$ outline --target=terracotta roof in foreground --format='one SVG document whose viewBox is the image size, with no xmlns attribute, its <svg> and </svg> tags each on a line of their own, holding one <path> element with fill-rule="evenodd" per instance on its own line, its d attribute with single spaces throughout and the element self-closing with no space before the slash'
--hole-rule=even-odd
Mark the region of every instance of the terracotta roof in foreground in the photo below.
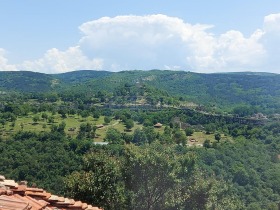
<svg viewBox="0 0 280 210">
<path fill-rule="evenodd" d="M 94 207 L 86 203 L 68 198 L 61 197 L 56 195 L 53 195 L 40 188 L 28 187 L 25 181 L 17 183 L 13 180 L 7 180 L 4 176 L 0 175 L 0 210 L 60 210 L 58 209 L 65 210 L 103 210 L 97 207 Z"/>
</svg>

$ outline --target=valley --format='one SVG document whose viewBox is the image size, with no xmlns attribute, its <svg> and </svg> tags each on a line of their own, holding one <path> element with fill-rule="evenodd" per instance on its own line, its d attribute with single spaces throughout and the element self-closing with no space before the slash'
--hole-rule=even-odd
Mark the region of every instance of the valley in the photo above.
<svg viewBox="0 0 280 210">
<path fill-rule="evenodd" d="M 0 173 L 15 180 L 23 180 L 52 192 L 82 200 L 105 209 L 127 209 L 130 205 L 141 209 L 147 209 L 146 202 L 153 198 L 153 209 L 203 209 L 207 206 L 219 206 L 223 209 L 275 209 L 280 198 L 279 182 L 280 126 L 279 116 L 280 108 L 279 75 L 261 73 L 199 74 L 190 72 L 154 70 L 150 71 L 127 71 L 114 73 L 103 71 L 79 71 L 54 75 L 49 75 L 31 72 L 0 72 L 0 153 Z"/>
</svg>

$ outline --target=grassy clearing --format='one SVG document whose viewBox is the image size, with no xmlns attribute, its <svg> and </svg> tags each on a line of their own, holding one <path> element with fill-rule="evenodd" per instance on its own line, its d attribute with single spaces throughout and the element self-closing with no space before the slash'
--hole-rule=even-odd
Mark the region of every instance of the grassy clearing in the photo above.
<svg viewBox="0 0 280 210">
<path fill-rule="evenodd" d="M 122 133 L 133 134 L 134 131 L 138 128 L 142 129 L 143 125 L 139 124 L 136 122 L 134 122 L 134 127 L 129 131 L 126 130 L 124 124 L 122 122 L 113 120 L 109 125 L 102 127 L 104 128 L 97 129 L 96 134 L 97 138 L 96 136 L 95 141 L 99 142 L 104 140 L 103 139 L 105 138 L 107 130 L 110 128 L 114 128 L 121 132 Z"/>
<path fill-rule="evenodd" d="M 106 135 L 107 130 L 110 128 L 114 128 L 122 133 L 133 134 L 137 128 L 143 129 L 143 125 L 136 122 L 134 122 L 134 127 L 129 131 L 126 130 L 124 125 L 121 121 L 113 119 L 111 121 L 108 125 L 105 125 L 104 124 L 104 116 L 102 116 L 97 119 L 95 119 L 91 116 L 84 118 L 78 115 L 69 115 L 64 119 L 58 114 L 53 115 L 50 113 L 45 113 L 49 116 L 52 116 L 54 120 L 54 123 L 48 123 L 48 121 L 41 118 L 42 113 L 38 113 L 37 116 L 39 116 L 39 120 L 36 122 L 33 121 L 34 114 L 22 117 L 18 117 L 13 127 L 11 122 L 7 123 L 3 128 L 0 128 L 0 136 L 4 139 L 16 132 L 20 131 L 20 130 L 36 132 L 50 131 L 52 125 L 58 125 L 63 121 L 66 123 L 65 132 L 68 135 L 72 137 L 76 137 L 79 131 L 80 123 L 89 123 L 93 125 L 100 125 L 102 124 L 105 126 L 96 130 L 96 136 L 93 140 L 97 142 L 102 142 Z M 190 145 L 202 145 L 207 138 L 212 144 L 215 140 L 214 134 L 208 134 L 201 132 L 194 132 L 192 136 L 187 137 L 188 143 Z M 155 128 L 155 132 L 162 134 L 164 131 L 165 125 L 160 128 Z M 232 140 L 232 138 L 225 136 L 222 133 L 220 141 Z M 189 141 L 192 139 L 193 142 Z M 73 132 L 73 128 L 75 128 Z"/>
<path fill-rule="evenodd" d="M 58 125 L 63 121 L 66 123 L 65 132 L 68 135 L 72 137 L 76 137 L 79 131 L 80 123 L 89 123 L 93 125 L 99 125 L 103 124 L 104 127 L 96 130 L 96 136 L 94 140 L 98 142 L 103 141 L 106 135 L 107 130 L 110 128 L 114 128 L 118 130 L 122 133 L 133 134 L 136 128 L 142 129 L 143 125 L 136 122 L 134 122 L 134 127 L 129 131 L 126 130 L 124 125 L 121 121 L 112 119 L 110 123 L 107 125 L 104 125 L 104 120 L 104 116 L 101 116 L 97 119 L 95 119 L 91 116 L 84 118 L 78 115 L 67 115 L 67 118 L 61 118 L 61 115 L 57 114 L 53 115 L 50 113 L 45 113 L 49 116 L 52 116 L 54 120 L 53 124 L 48 122 L 48 121 L 41 118 L 42 113 L 38 113 L 36 114 L 29 114 L 28 116 L 18 117 L 13 128 L 12 123 L 8 122 L 0 131 L 0 137 L 4 138 L 4 139 L 13 134 L 17 132 L 22 130 L 35 132 L 37 133 L 45 131 L 50 131 L 52 125 Z M 156 132 L 163 133 L 165 127 L 155 129 Z M 39 116 L 39 120 L 36 122 L 33 121 L 34 116 Z M 74 128 L 74 131 L 70 130 Z"/>
<path fill-rule="evenodd" d="M 188 138 L 188 144 L 195 145 L 199 144 L 203 144 L 206 139 L 210 140 L 211 143 L 216 142 L 215 137 L 215 135 L 213 134 L 206 134 L 205 132 L 199 131 L 201 132 L 195 132 L 191 135 L 193 136 L 186 137 Z M 230 140 L 231 142 L 232 138 L 227 136 L 226 136 L 223 134 L 222 133 L 220 142 Z M 191 142 L 190 139 L 196 140 L 194 141 L 196 142 Z"/>
<path fill-rule="evenodd" d="M 207 139 L 211 141 L 212 142 L 216 141 L 215 140 L 214 134 L 206 134 L 203 132 L 194 132 L 192 136 L 188 137 L 188 139 L 195 139 L 198 144 L 203 144 L 203 142 Z"/>
<path fill-rule="evenodd" d="M 88 122 L 94 125 L 104 124 L 104 116 L 102 116 L 97 120 L 92 117 L 83 118 L 78 115 L 72 115 L 66 116 L 68 117 L 64 119 L 58 114 L 52 115 L 51 113 L 47 113 L 48 116 L 52 116 L 54 118 L 54 122 L 50 123 L 46 120 L 42 119 L 41 116 L 42 113 L 38 113 L 37 116 L 39 116 L 39 120 L 36 122 L 33 121 L 34 114 L 31 114 L 27 116 L 20 117 L 19 116 L 15 122 L 14 127 L 13 127 L 11 122 L 6 123 L 6 124 L 1 130 L 0 128 L 1 133 L 0 135 L 3 139 L 4 138 L 12 134 L 21 130 L 28 131 L 36 132 L 38 133 L 44 131 L 50 131 L 52 125 L 59 125 L 63 120 L 66 124 L 65 132 L 70 135 L 72 136 L 76 136 L 78 132 L 81 123 L 86 123 Z M 69 131 L 70 128 L 76 128 L 75 131 Z"/>
</svg>

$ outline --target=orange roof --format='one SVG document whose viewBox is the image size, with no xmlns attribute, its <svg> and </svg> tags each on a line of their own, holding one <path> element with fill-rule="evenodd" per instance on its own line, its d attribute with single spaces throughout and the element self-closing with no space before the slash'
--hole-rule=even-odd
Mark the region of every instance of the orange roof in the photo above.
<svg viewBox="0 0 280 210">
<path fill-rule="evenodd" d="M 27 182 L 23 182 L 17 183 L 13 180 L 9 180 L 5 179 L 5 177 L 0 175 L 0 210 L 51 210 L 55 209 L 72 210 L 103 210 L 101 209 L 90 205 L 81 201 L 76 201 L 72 199 L 57 196 L 47 192 L 44 190 L 39 188 L 35 188 L 27 187 Z"/>
</svg>

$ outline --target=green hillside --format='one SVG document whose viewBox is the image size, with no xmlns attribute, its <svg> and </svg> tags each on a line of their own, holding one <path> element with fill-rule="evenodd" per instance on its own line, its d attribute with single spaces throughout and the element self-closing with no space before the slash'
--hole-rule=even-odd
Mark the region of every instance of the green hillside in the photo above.
<svg viewBox="0 0 280 210">
<path fill-rule="evenodd" d="M 108 76 L 112 74 L 112 72 L 104 71 L 83 70 L 82 70 L 78 71 L 75 71 L 51 75 L 66 84 L 77 84 L 81 83 L 86 82 L 92 79 L 100 78 Z"/>
<path fill-rule="evenodd" d="M 79 71 L 57 74 L 45 74 L 36 72 L 24 71 L 14 71 L 10 72 L 6 71 L 0 71 L 0 90 L 8 91 L 27 92 L 34 92 L 41 93 L 39 92 L 60 91 L 68 88 L 76 84 L 82 84 L 85 82 L 95 78 L 99 78 L 104 77 L 111 74 L 110 72 L 102 71 L 96 71 L 83 70 Z"/>
<path fill-rule="evenodd" d="M 62 195 L 99 206 L 103 209 L 130 209 L 131 205 L 137 209 L 151 209 L 145 204 L 158 192 L 153 209 L 266 209 L 277 210 L 280 199 L 280 99 L 279 74 L 246 72 L 236 73 L 202 74 L 180 71 L 153 71 L 126 71 L 114 73 L 103 71 L 79 71 L 53 75 L 30 72 L 0 72 L 0 172 L 11 179 L 18 180 L 27 180 L 30 186 L 38 186 L 56 194 Z"/>
<path fill-rule="evenodd" d="M 0 90 L 10 91 L 37 92 L 46 91 L 50 90 L 54 81 L 54 78 L 50 75 L 40 73 L 25 71 L 18 71 L 14 72 L 0 71 Z"/>
<path fill-rule="evenodd" d="M 145 84 L 159 90 L 166 91 L 169 95 L 183 97 L 185 100 L 190 101 L 204 105 L 217 106 L 232 106 L 238 104 L 242 104 L 252 106 L 258 106 L 264 109 L 279 109 L 280 105 L 280 75 L 275 74 L 245 73 L 232 73 L 228 74 L 224 73 L 214 74 L 201 74 L 189 72 L 177 71 L 179 72 L 169 71 L 163 71 L 155 70 L 153 71 L 128 71 L 116 73 L 102 79 L 90 81 L 86 86 L 89 87 L 93 90 L 103 90 L 112 91 L 122 84 L 124 83 L 137 84 Z"/>
<path fill-rule="evenodd" d="M 203 74 L 181 71 L 164 71 L 160 70 L 142 71 L 126 71 L 114 73 L 103 71 L 77 71 L 60 74 L 50 75 L 39 73 L 21 71 L 17 72 L 0 72 L 0 89 L 5 91 L 42 92 L 46 92 L 53 91 L 62 93 L 67 92 L 83 93 L 86 89 L 86 93 L 97 93 L 99 90 L 109 94 L 116 94 L 116 91 L 121 89 L 125 86 L 130 86 L 129 94 L 132 95 L 131 90 L 135 92 L 134 98 L 139 92 L 134 90 L 140 87 L 148 87 L 151 94 L 154 92 L 159 97 L 165 96 L 172 97 L 188 102 L 193 102 L 204 106 L 213 107 L 220 109 L 232 108 L 238 105 L 254 106 L 262 110 L 273 110 L 274 112 L 280 109 L 280 75 L 276 74 L 247 72 L 235 73 L 225 73 Z"/>
</svg>

